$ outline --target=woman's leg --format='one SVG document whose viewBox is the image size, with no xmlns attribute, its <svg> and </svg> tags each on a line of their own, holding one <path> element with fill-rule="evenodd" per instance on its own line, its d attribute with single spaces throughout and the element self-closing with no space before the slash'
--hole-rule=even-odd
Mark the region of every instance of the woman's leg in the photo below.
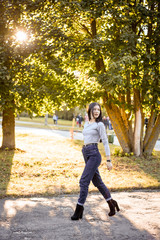
<svg viewBox="0 0 160 240">
<path fill-rule="evenodd" d="M 115 200 L 112 199 L 111 195 L 109 190 L 103 182 L 99 173 L 98 169 L 97 169 L 94 176 L 92 180 L 93 184 L 96 186 L 107 202 L 109 206 L 110 211 L 108 215 L 111 216 L 115 215 L 116 211 L 120 211 L 118 204 Z"/>
<path fill-rule="evenodd" d="M 84 154 L 84 157 L 86 164 L 80 180 L 80 193 L 79 197 L 78 202 L 79 205 L 83 205 L 85 203 L 88 193 L 88 188 L 91 180 L 92 180 L 95 173 L 101 162 L 101 157 L 98 151 L 93 155 L 92 155 L 87 158 Z"/>
<path fill-rule="evenodd" d="M 99 173 L 99 170 L 97 169 L 93 177 L 92 181 L 95 187 L 96 186 L 100 192 L 106 200 L 107 201 L 111 199 L 111 195 L 109 190 L 103 182 Z"/>
</svg>

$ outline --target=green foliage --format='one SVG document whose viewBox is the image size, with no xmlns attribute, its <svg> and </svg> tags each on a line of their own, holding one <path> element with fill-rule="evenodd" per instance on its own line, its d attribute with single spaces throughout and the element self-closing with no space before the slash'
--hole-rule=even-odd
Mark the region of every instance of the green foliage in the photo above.
<svg viewBox="0 0 160 240">
<path fill-rule="evenodd" d="M 160 38 L 159 29 L 160 22 L 158 6 L 158 1 L 144 1 L 109 1 L 101 0 L 97 1 L 93 0 L 73 1 L 67 0 L 54 1 L 48 0 L 44 1 L 34 0 L 12 2 L 1 0 L 0 49 L 0 105 L 3 109 L 6 105 L 6 101 L 14 99 L 15 107 L 19 112 L 25 110 L 38 113 L 44 111 L 53 111 L 54 108 L 59 108 L 65 103 L 70 107 L 78 105 L 84 106 L 88 102 L 99 99 L 106 91 L 110 93 L 115 104 L 121 105 L 120 95 L 126 96 L 128 93 L 133 97 L 133 89 L 138 88 L 141 92 L 142 107 L 147 109 L 150 106 L 154 106 L 154 110 L 159 108 L 160 83 L 159 76 L 159 42 Z M 16 41 L 15 34 L 19 29 L 23 30 L 27 33 L 28 37 L 27 41 L 22 43 Z M 123 105 L 128 112 L 134 109 L 130 102 L 125 101 Z"/>
<path fill-rule="evenodd" d="M 129 157 L 134 155 L 134 153 L 132 152 L 128 153 L 124 153 L 120 148 L 115 148 L 113 154 L 114 156 L 121 157 Z"/>
<path fill-rule="evenodd" d="M 84 106 L 86 102 L 93 98 L 93 93 L 92 88 L 95 92 L 95 87 L 91 88 L 86 86 L 85 80 L 80 81 L 75 75 L 73 71 L 68 67 L 69 55 L 67 58 L 67 47 L 70 43 L 68 37 L 57 24 L 56 19 L 58 16 L 54 15 L 54 10 L 53 6 L 48 7 L 49 1 L 41 2 L 43 1 L 18 1 L 14 2 L 6 1 L 1 1 L 0 8 L 1 13 L 0 36 L 0 69 L 0 105 L 2 110 L 9 106 L 14 107 L 16 112 L 27 111 L 31 114 L 34 112 L 38 114 L 43 113 L 47 111 L 51 113 L 65 104 L 69 107 L 80 105 Z M 16 40 L 15 33 L 20 30 L 26 32 L 28 37 L 26 41 L 21 42 Z M 89 92 L 85 100 L 84 96 L 86 96 L 86 92 Z M 65 50 L 63 54 L 63 49 Z"/>
<path fill-rule="evenodd" d="M 157 55 L 159 38 L 159 18 L 158 1 L 146 1 L 145 3 L 141 1 L 96 1 L 58 1 L 57 3 L 48 5 L 48 8 L 54 18 L 54 24 L 52 21 L 52 29 L 56 26 L 58 26 L 60 36 L 62 36 L 58 42 L 62 46 L 60 51 L 64 67 L 73 70 L 77 70 L 98 83 L 102 91 L 98 93 L 101 97 L 106 90 L 112 95 L 112 99 L 116 104 L 120 105 L 119 94 L 126 96 L 129 91 L 130 96 L 133 96 L 133 89 L 140 89 L 141 93 L 141 97 L 142 107 L 152 106 L 156 109 L 159 109 L 159 100 L 160 90 L 158 86 L 160 85 L 159 74 L 159 53 Z M 134 108 L 129 102 L 124 102 L 124 107 L 130 111 Z M 96 67 L 99 59 L 103 59 L 104 66 L 99 69 Z M 53 33 L 51 38 L 55 39 Z"/>
</svg>

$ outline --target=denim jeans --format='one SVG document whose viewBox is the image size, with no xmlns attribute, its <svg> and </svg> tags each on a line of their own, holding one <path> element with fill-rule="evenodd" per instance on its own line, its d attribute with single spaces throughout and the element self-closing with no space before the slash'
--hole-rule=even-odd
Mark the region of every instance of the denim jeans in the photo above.
<svg viewBox="0 0 160 240">
<path fill-rule="evenodd" d="M 88 189 L 91 179 L 95 187 L 97 187 L 100 192 L 106 200 L 110 200 L 111 199 L 111 195 L 108 189 L 103 182 L 99 173 L 98 168 L 101 162 L 101 156 L 99 152 L 98 147 L 97 145 L 87 145 L 89 146 L 84 146 L 82 149 L 83 156 L 85 161 L 85 167 L 80 180 L 80 193 L 78 201 L 78 204 L 82 205 L 85 203 L 88 193 Z"/>
</svg>

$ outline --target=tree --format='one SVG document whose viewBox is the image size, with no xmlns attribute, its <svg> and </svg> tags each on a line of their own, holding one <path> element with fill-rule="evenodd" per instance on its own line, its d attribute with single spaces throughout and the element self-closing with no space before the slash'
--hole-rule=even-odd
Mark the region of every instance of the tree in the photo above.
<svg viewBox="0 0 160 240">
<path fill-rule="evenodd" d="M 45 20 L 41 18 L 43 11 L 45 8 L 45 2 L 39 1 L 18 1 L 2 0 L 0 4 L 0 86 L 0 106 L 3 113 L 2 126 L 3 139 L 2 144 L 2 148 L 7 148 L 11 149 L 15 148 L 15 115 L 25 110 L 32 114 L 33 111 L 38 114 L 47 111 L 51 112 L 54 109 L 59 108 L 65 101 L 67 105 L 72 105 L 76 104 L 76 94 L 80 93 L 82 90 L 82 84 L 79 84 L 73 73 L 66 72 L 61 65 L 61 59 L 56 54 L 56 46 L 50 45 L 45 35 L 47 32 L 47 25 L 45 30 L 39 26 L 44 26 Z M 15 37 L 16 32 L 20 30 L 24 31 L 29 35 L 27 42 L 18 42 Z M 72 86 L 77 85 L 77 89 L 81 89 L 76 91 Z M 55 35 L 59 33 L 55 32 Z"/>
<path fill-rule="evenodd" d="M 39 89 L 37 88 L 33 88 L 33 84 L 28 81 L 24 81 L 24 78 L 26 78 L 26 70 L 30 70 L 24 67 L 24 60 L 33 52 L 37 49 L 35 40 L 32 45 L 31 42 L 23 43 L 16 42 L 15 35 L 18 29 L 23 29 L 20 21 L 23 10 L 24 12 L 25 6 L 24 1 L 4 1 L 2 0 L 0 4 L 0 55 L 0 63 L 1 67 L 0 76 L 0 105 L 3 113 L 2 126 L 3 139 L 2 144 L 2 148 L 15 148 L 15 118 L 16 110 L 20 111 L 25 108 L 25 105 L 30 105 L 30 110 L 38 110 L 37 106 L 45 99 L 41 96 L 45 93 L 40 92 L 41 97 L 36 95 L 34 91 Z M 36 104 L 32 103 L 36 100 Z M 23 73 L 23 79 L 22 76 L 22 71 Z"/>
<path fill-rule="evenodd" d="M 137 155 L 146 154 L 151 154 L 156 141 L 160 132 L 159 95 L 159 53 L 160 5 L 158 0 L 153 1 L 133 0 L 135 1 L 93 0 L 72 1 L 68 0 L 58 1 L 54 0 L 38 1 L 17 1 L 14 3 L 9 1 L 2 1 L 1 16 L 2 16 L 1 33 L 2 46 L 1 51 L 2 60 L 1 83 L 1 104 L 4 112 L 3 119 L 7 122 L 8 117 L 5 118 L 5 110 L 8 116 L 13 116 L 18 105 L 19 110 L 23 108 L 33 111 L 39 111 L 41 106 L 47 102 L 55 102 L 59 107 L 63 101 L 70 105 L 77 104 L 79 105 L 87 103 L 92 99 L 102 98 L 104 104 L 122 148 L 124 152 L 133 152 Z M 10 34 L 14 30 L 16 26 L 22 26 L 27 28 L 32 36 L 32 47 L 24 46 L 19 46 L 15 48 L 18 54 L 13 51 L 14 40 L 9 38 Z M 146 113 L 150 116 L 147 129 L 144 133 L 144 118 Z M 15 121 L 8 121 L 7 132 L 3 135 L 7 136 L 9 127 L 9 123 Z M 81 74 L 79 77 L 74 77 L 74 71 Z M 2 128 L 5 129 L 5 123 Z"/>
<path fill-rule="evenodd" d="M 160 91 L 159 68 L 159 56 L 158 52 L 159 47 L 158 44 L 159 40 L 160 22 L 159 23 L 160 7 L 158 1 L 147 2 L 141 1 L 126 1 L 119 6 L 115 7 L 112 15 L 113 29 L 116 27 L 117 31 L 111 41 L 111 46 L 116 44 L 116 54 L 114 51 L 114 57 L 112 54 L 111 63 L 116 63 L 117 73 L 121 76 L 113 83 L 117 83 L 118 87 L 115 87 L 115 94 L 112 94 L 113 102 L 118 100 L 118 107 L 112 104 L 105 104 L 109 114 L 116 132 L 119 137 L 119 140 L 124 151 L 128 152 L 133 151 L 136 155 L 147 154 L 151 154 L 160 132 L 159 95 Z M 149 118 L 149 124 L 144 134 L 144 124 L 145 112 L 147 112 L 146 116 Z M 107 74 L 103 74 L 103 78 L 109 77 L 113 72 L 113 68 L 111 65 Z M 104 100 L 111 96 L 108 94 Z M 119 129 L 123 132 L 119 134 Z M 134 128 L 133 125 L 133 120 L 134 122 Z"/>
<path fill-rule="evenodd" d="M 124 152 L 133 152 L 137 155 L 147 154 L 151 154 L 160 132 L 160 116 L 159 111 L 160 95 L 159 64 L 160 56 L 159 52 L 160 32 L 160 4 L 158 0 L 152 1 L 135 0 L 117 1 L 112 0 L 108 1 L 102 0 L 98 1 L 93 0 L 71 1 L 67 0 L 65 1 L 48 1 L 48 8 L 54 18 L 54 25 L 66 36 L 66 40 L 61 47 L 61 58 L 63 55 L 63 64 L 68 68 L 79 71 L 83 74 L 87 76 L 87 82 L 89 86 L 96 83 L 100 86 L 99 97 L 103 97 L 103 103 L 112 122 L 113 127 L 122 148 Z M 144 131 L 144 121 L 145 115 L 150 119 L 146 131 Z"/>
</svg>

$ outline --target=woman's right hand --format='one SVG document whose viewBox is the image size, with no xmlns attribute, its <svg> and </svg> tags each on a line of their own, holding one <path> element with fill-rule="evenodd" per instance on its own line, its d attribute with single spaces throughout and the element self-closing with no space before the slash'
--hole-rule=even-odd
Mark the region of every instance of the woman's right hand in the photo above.
<svg viewBox="0 0 160 240">
<path fill-rule="evenodd" d="M 107 168 L 109 171 L 112 170 L 113 167 L 111 162 L 107 162 Z"/>
</svg>

